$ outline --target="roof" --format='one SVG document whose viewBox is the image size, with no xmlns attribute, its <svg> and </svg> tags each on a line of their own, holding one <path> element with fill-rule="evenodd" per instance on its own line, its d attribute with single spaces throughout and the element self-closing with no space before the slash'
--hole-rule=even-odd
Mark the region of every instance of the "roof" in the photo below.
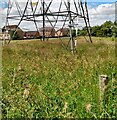
<svg viewBox="0 0 117 120">
<path fill-rule="evenodd" d="M 44 30 L 49 32 L 54 30 L 54 31 L 56 30 L 52 27 L 45 27 Z M 43 28 L 40 28 L 39 31 L 43 31 Z"/>
<path fill-rule="evenodd" d="M 38 33 L 38 31 L 25 31 L 25 33 Z"/>
<path fill-rule="evenodd" d="M 18 27 L 18 29 L 22 29 L 20 27 L 17 26 L 19 25 L 10 25 L 6 26 L 6 29 L 14 29 L 15 28 L 16 29 Z M 5 29 L 5 25 L 4 27 L 1 29 Z"/>
<path fill-rule="evenodd" d="M 62 28 L 58 30 L 56 31 L 59 32 L 57 31 L 66 32 L 70 29 L 68 28 Z"/>
<path fill-rule="evenodd" d="M 17 25 L 9 25 L 7 26 L 6 27 L 9 28 L 17 28 Z M 4 28 L 5 28 L 5 26 L 3 27 Z"/>
</svg>

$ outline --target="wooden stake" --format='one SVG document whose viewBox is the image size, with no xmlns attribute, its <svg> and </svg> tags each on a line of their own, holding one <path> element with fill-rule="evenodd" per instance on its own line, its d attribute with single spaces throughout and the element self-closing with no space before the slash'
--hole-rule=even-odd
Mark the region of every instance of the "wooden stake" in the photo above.
<svg viewBox="0 0 117 120">
<path fill-rule="evenodd" d="M 107 94 L 108 80 L 108 76 L 106 75 L 101 75 L 99 76 L 99 80 L 100 94 L 100 109 L 102 112 L 102 104 L 104 103 L 105 105 L 107 98 Z M 103 101 L 104 101 L 104 102 L 103 103 Z"/>
</svg>

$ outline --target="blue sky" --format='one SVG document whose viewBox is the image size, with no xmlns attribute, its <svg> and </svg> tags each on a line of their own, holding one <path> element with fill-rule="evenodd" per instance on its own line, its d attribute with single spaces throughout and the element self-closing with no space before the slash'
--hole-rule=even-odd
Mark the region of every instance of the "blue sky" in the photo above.
<svg viewBox="0 0 117 120">
<path fill-rule="evenodd" d="M 103 4 L 112 3 L 116 1 L 117 0 L 87 0 L 88 4 L 91 4 L 95 6 L 95 7 L 101 4 Z M 2 9 L 7 8 L 8 4 L 7 5 L 8 0 L 0 0 L 0 8 L 4 8 Z M 23 1 L 21 0 L 16 0 L 19 1 Z M 25 1 L 26 1 L 27 0 L 25 0 Z M 33 1 L 34 0 L 32 0 L 32 1 Z"/>
<path fill-rule="evenodd" d="M 111 4 L 115 2 L 88 2 L 87 4 L 90 6 L 94 7 L 94 8 L 102 4 Z"/>
<path fill-rule="evenodd" d="M 8 0 L 0 0 L 0 9 L 4 9 L 8 7 Z"/>
<path fill-rule="evenodd" d="M 116 0 L 87 0 L 87 2 L 116 2 Z"/>
</svg>

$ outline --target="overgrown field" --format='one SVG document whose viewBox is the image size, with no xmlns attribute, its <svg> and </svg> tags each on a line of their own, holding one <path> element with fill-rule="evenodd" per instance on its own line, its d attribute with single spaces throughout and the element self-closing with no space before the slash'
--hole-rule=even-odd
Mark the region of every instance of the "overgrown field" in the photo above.
<svg viewBox="0 0 117 120">
<path fill-rule="evenodd" d="M 3 51 L 3 60 L 2 58 L 3 66 L 3 83 L 2 81 L 3 89 L 3 99 L 2 103 L 3 111 L 3 118 L 93 118 L 102 118 L 106 117 L 111 118 L 116 118 L 116 108 L 117 110 L 116 101 L 116 87 L 115 83 L 116 78 L 115 61 L 115 46 L 114 41 L 93 38 L 93 45 L 79 38 L 77 44 L 77 51 L 76 55 L 72 55 L 70 51 L 66 51 L 61 45 L 61 41 L 53 39 L 46 42 L 42 42 L 38 40 L 26 41 L 17 41 L 11 42 L 9 46 L 4 46 Z M 103 104 L 100 110 L 99 91 L 99 75 L 104 74 L 108 75 L 109 79 L 108 87 L 108 91 L 107 95 L 108 99 L 105 104 Z M 63 42 L 67 45 L 66 41 Z"/>
</svg>

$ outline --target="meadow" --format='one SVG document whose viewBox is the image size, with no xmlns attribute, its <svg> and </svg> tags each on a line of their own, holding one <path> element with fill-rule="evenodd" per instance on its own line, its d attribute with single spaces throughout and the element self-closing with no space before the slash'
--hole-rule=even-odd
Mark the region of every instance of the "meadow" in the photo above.
<svg viewBox="0 0 117 120">
<path fill-rule="evenodd" d="M 93 38 L 93 44 L 87 42 L 81 37 L 77 39 L 77 53 L 73 56 L 70 51 L 68 51 L 62 47 L 60 40 L 52 39 L 48 41 L 42 42 L 38 40 L 18 41 L 12 41 L 10 44 L 3 47 L 2 58 L 3 71 L 2 84 L 3 88 L 2 111 L 3 118 L 51 118 L 49 119 L 58 118 L 93 118 L 97 119 L 102 118 L 116 118 L 116 111 L 117 107 L 116 102 L 116 82 L 117 72 L 115 68 L 115 44 L 112 40 L 104 38 Z M 99 88 L 99 75 L 103 74 L 107 74 L 109 79 L 108 86 L 108 92 L 107 94 L 108 100 L 105 104 L 104 102 L 101 110 L 100 107 L 99 95 L 100 97 Z M 67 44 L 66 40 L 63 40 L 64 44 Z"/>
</svg>

